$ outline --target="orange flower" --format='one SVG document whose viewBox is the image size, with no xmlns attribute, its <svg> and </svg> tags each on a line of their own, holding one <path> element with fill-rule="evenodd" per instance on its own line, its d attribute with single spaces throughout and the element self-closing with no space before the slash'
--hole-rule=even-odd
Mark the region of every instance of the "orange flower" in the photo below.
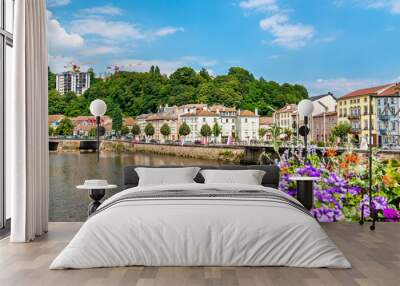
<svg viewBox="0 0 400 286">
<path fill-rule="evenodd" d="M 326 152 L 326 156 L 329 157 L 335 157 L 337 154 L 336 150 L 331 148 L 332 149 L 327 149 Z"/>
<path fill-rule="evenodd" d="M 285 174 L 289 172 L 289 168 L 287 167 L 282 167 L 281 169 L 281 173 Z"/>
<path fill-rule="evenodd" d="M 340 163 L 340 168 L 343 169 L 347 169 L 348 168 L 348 164 L 344 162 Z"/>
<path fill-rule="evenodd" d="M 383 182 L 386 187 L 389 187 L 393 185 L 393 181 L 391 177 L 388 175 L 384 175 L 382 178 Z"/>
<path fill-rule="evenodd" d="M 349 153 L 345 155 L 345 161 L 349 163 L 352 163 L 357 164 L 359 160 L 359 159 L 357 155 L 358 154 L 353 153 Z"/>
</svg>

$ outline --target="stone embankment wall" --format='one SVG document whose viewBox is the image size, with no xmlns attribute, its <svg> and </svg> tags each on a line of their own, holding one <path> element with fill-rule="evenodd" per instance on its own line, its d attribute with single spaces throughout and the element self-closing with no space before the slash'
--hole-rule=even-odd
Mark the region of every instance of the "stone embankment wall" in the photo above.
<svg viewBox="0 0 400 286">
<path fill-rule="evenodd" d="M 59 141 L 57 149 L 58 152 L 70 152 L 79 151 L 80 146 L 80 142 L 76 140 L 61 140 L 63 141 Z"/>
<path fill-rule="evenodd" d="M 215 146 L 211 147 L 195 145 L 186 145 L 182 146 L 178 145 L 144 144 L 136 144 L 125 142 L 116 142 L 104 141 L 101 145 L 100 150 L 103 152 L 138 152 L 158 154 L 201 159 L 212 160 L 226 161 L 239 163 L 245 152 L 244 148 L 235 148 Z"/>
</svg>

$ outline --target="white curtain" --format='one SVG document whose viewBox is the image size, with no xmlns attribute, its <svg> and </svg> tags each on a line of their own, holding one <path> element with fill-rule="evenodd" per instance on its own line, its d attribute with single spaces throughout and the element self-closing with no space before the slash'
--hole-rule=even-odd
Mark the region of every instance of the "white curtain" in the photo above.
<svg viewBox="0 0 400 286">
<path fill-rule="evenodd" d="M 49 171 L 47 112 L 48 85 L 47 81 L 48 65 L 46 11 L 45 0 L 16 0 L 15 5 L 14 46 L 13 93 L 6 101 L 7 110 L 6 115 L 6 187 L 11 189 L 11 233 L 10 242 L 26 242 L 30 241 L 46 232 L 48 228 L 48 169 Z"/>
</svg>

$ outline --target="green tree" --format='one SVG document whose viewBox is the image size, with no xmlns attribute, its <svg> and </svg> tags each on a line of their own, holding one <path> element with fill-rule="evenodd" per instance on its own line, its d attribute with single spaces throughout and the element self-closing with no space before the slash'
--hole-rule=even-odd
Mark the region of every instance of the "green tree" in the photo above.
<svg viewBox="0 0 400 286">
<path fill-rule="evenodd" d="M 154 135 L 155 131 L 155 130 L 152 124 L 150 123 L 148 123 L 145 127 L 144 131 L 146 135 L 146 136 L 151 137 Z"/>
<path fill-rule="evenodd" d="M 208 71 L 206 70 L 208 69 L 202 68 L 199 73 L 200 78 L 205 81 L 211 81 L 212 79 Z"/>
<path fill-rule="evenodd" d="M 54 136 L 55 134 L 55 128 L 50 125 L 48 127 L 48 135 L 50 136 Z"/>
<path fill-rule="evenodd" d="M 163 135 L 164 139 L 168 138 L 169 134 L 170 136 L 171 130 L 168 124 L 166 123 L 165 123 L 161 126 L 160 131 L 160 133 Z"/>
<path fill-rule="evenodd" d="M 350 132 L 351 130 L 351 126 L 349 123 L 345 122 L 340 122 L 342 123 L 339 123 L 334 127 L 331 129 L 331 135 L 336 136 L 334 137 L 340 138 L 341 143 L 344 143 L 346 140 L 347 136 Z"/>
<path fill-rule="evenodd" d="M 93 127 L 95 128 L 91 128 L 88 133 L 88 136 L 92 137 L 96 137 L 97 135 L 97 128 Z"/>
<path fill-rule="evenodd" d="M 137 136 L 141 134 L 141 130 L 139 125 L 135 123 L 132 127 L 131 130 L 132 135 L 136 137 Z"/>
<path fill-rule="evenodd" d="M 73 135 L 74 127 L 73 122 L 67 117 L 66 117 L 62 119 L 56 129 L 56 135 L 66 136 Z"/>
<path fill-rule="evenodd" d="M 281 161 L 280 150 L 281 143 L 280 138 L 281 132 L 281 128 L 275 124 L 273 124 L 270 129 L 272 140 L 272 145 L 273 149 L 279 158 L 280 162 Z"/>
<path fill-rule="evenodd" d="M 49 91 L 48 96 L 48 114 L 64 114 L 66 105 L 65 99 L 64 97 L 60 95 L 58 91 L 54 89 L 53 89 Z"/>
<path fill-rule="evenodd" d="M 267 133 L 268 131 L 268 129 L 264 128 L 260 128 L 259 131 L 259 136 L 261 139 L 262 141 L 263 139 Z"/>
<path fill-rule="evenodd" d="M 175 72 L 171 74 L 170 79 L 174 84 L 183 85 L 197 86 L 199 84 L 200 80 L 196 72 L 190 67 L 180 67 L 182 68 L 178 68 Z"/>
<path fill-rule="evenodd" d="M 122 113 L 120 109 L 121 108 L 115 108 L 111 113 L 112 125 L 112 129 L 117 132 L 121 131 L 121 129 L 123 125 L 123 118 Z"/>
<path fill-rule="evenodd" d="M 63 96 L 64 96 L 66 102 L 68 103 L 76 99 L 77 99 L 77 97 L 76 93 L 72 91 L 67 91 L 69 92 L 65 92 Z"/>
<path fill-rule="evenodd" d="M 56 74 L 51 71 L 50 67 L 48 67 L 48 89 L 49 91 L 57 89 L 56 88 Z"/>
<path fill-rule="evenodd" d="M 124 125 L 123 127 L 122 125 L 120 132 L 122 136 L 124 136 L 128 134 L 129 134 L 130 131 L 128 127 Z"/>
<path fill-rule="evenodd" d="M 220 136 L 222 132 L 222 127 L 217 123 L 219 122 L 215 122 L 213 125 L 212 130 L 212 135 L 216 138 Z"/>
<path fill-rule="evenodd" d="M 70 101 L 67 104 L 66 102 L 66 106 L 64 110 L 64 114 L 68 117 L 75 117 L 81 115 L 90 115 L 89 112 L 89 103 L 85 97 L 81 96 L 77 97 L 75 97 Z"/>
<path fill-rule="evenodd" d="M 203 124 L 205 125 L 202 125 L 200 132 L 200 133 L 202 136 L 207 138 L 211 136 L 212 135 L 212 131 L 209 125 L 207 124 Z"/>
<path fill-rule="evenodd" d="M 190 134 L 191 133 L 191 129 L 190 128 L 187 124 L 186 122 L 183 122 L 180 126 L 178 131 L 180 136 L 186 136 Z"/>
</svg>

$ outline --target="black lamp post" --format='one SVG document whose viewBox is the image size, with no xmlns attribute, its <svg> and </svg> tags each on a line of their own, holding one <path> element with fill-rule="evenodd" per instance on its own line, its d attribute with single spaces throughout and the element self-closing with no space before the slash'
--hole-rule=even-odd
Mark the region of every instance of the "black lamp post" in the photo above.
<svg viewBox="0 0 400 286">
<path fill-rule="evenodd" d="M 308 99 L 304 99 L 299 103 L 298 108 L 299 116 L 303 117 L 304 119 L 304 125 L 299 128 L 299 132 L 304 138 L 304 160 L 306 163 L 307 159 L 308 151 L 307 152 L 308 144 L 308 132 L 309 134 L 308 122 L 309 116 L 311 116 L 314 109 L 314 107 L 312 101 Z"/>
<path fill-rule="evenodd" d="M 96 116 L 96 139 L 97 143 L 96 147 L 97 157 L 97 161 L 99 161 L 100 149 L 99 151 L 100 145 L 100 141 L 99 139 L 101 130 L 100 129 L 100 118 L 106 113 L 107 107 L 106 103 L 102 100 L 98 99 L 91 101 L 90 107 L 90 111 L 92 115 Z"/>
</svg>

